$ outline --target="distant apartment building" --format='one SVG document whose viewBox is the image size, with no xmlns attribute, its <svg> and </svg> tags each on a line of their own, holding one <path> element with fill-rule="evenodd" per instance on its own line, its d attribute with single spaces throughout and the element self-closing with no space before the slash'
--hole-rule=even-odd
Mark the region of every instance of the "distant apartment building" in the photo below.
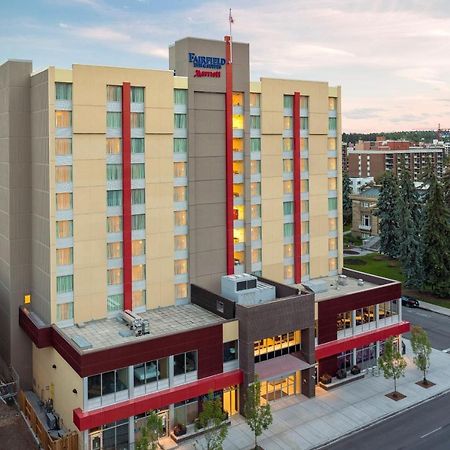
<svg viewBox="0 0 450 450">
<path fill-rule="evenodd" d="M 379 217 L 376 215 L 378 198 L 380 193 L 380 186 L 373 185 L 360 190 L 362 191 L 350 195 L 350 199 L 352 200 L 352 233 L 357 236 L 359 236 L 363 239 L 366 239 L 372 236 L 377 236 L 379 232 Z"/>
<path fill-rule="evenodd" d="M 431 164 L 437 176 L 442 176 L 443 164 L 445 158 L 446 152 L 445 146 L 437 143 L 433 144 L 416 145 L 408 141 L 399 141 L 385 140 L 381 137 L 374 141 L 358 141 L 353 148 L 347 148 L 347 155 L 349 176 L 353 178 L 379 177 L 387 171 L 391 171 L 395 174 L 399 174 L 402 168 L 410 171 L 414 181 L 420 181 L 421 175 L 428 164 Z"/>
</svg>

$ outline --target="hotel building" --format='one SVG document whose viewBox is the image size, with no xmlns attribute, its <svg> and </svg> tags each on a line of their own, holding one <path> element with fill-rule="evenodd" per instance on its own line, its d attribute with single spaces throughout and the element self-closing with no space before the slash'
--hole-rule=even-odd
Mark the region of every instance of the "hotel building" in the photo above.
<svg viewBox="0 0 450 450">
<path fill-rule="evenodd" d="M 262 78 L 257 83 L 249 80 L 249 44 L 233 43 L 226 36 L 225 42 L 191 38 L 182 39 L 170 47 L 168 71 L 75 65 L 70 70 L 51 67 L 33 74 L 31 62 L 11 60 L 0 66 L 0 250 L 0 287 L 1 327 L 5 334 L 2 354 L 19 374 L 22 388 L 43 401 L 51 398 L 62 428 L 77 432 L 79 449 L 133 448 L 147 411 L 158 410 L 164 420 L 167 439 L 180 424 L 190 429 L 201 408 L 201 399 L 211 391 L 222 398 L 224 410 L 231 416 L 243 410 L 246 386 L 258 375 L 262 383 L 262 401 L 274 401 L 288 395 L 314 396 L 319 376 L 358 364 L 363 368 L 375 365 L 386 338 L 407 331 L 410 324 L 401 320 L 400 283 L 344 269 L 342 254 L 341 131 L 340 88 L 319 82 Z"/>
</svg>

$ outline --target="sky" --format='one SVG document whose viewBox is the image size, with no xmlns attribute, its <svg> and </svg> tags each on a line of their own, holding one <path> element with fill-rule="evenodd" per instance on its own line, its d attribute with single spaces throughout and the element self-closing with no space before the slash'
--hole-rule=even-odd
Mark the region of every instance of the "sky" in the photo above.
<svg viewBox="0 0 450 450">
<path fill-rule="evenodd" d="M 228 32 L 228 9 L 233 8 L 233 40 L 250 43 L 251 80 L 257 80 L 260 76 L 323 81 L 342 86 L 342 123 L 344 132 L 372 132 L 427 129 L 450 128 L 450 0 L 231 0 L 227 1 L 175 0 L 0 0 L 0 64 L 7 59 L 32 59 L 35 71 L 50 66 L 70 68 L 73 63 L 168 69 L 168 45 L 186 36 L 220 39 Z"/>
</svg>

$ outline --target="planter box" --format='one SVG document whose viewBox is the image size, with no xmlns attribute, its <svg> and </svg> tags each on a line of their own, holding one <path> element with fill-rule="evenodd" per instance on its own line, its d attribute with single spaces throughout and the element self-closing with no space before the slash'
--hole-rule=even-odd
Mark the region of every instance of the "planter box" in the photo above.
<svg viewBox="0 0 450 450">
<path fill-rule="evenodd" d="M 179 436 L 175 436 L 173 432 L 170 433 L 170 438 L 177 443 L 179 443 L 191 438 L 202 435 L 203 434 L 208 430 L 204 428 L 197 430 L 194 424 L 187 426 L 186 433 L 183 435 Z M 227 420 L 223 422 L 227 425 L 231 425 L 231 421 L 232 420 L 228 419 Z"/>
<path fill-rule="evenodd" d="M 360 379 L 364 378 L 365 374 L 363 373 L 359 373 L 361 374 L 353 375 L 349 375 L 345 378 L 340 380 L 335 378 L 333 378 L 332 382 L 328 384 L 325 384 L 321 382 L 319 382 L 319 386 L 328 391 L 332 389 Z"/>
</svg>

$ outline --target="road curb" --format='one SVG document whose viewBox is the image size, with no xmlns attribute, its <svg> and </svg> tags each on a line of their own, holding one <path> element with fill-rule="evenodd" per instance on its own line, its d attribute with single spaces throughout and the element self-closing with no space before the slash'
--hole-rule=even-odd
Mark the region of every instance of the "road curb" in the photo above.
<svg viewBox="0 0 450 450">
<path fill-rule="evenodd" d="M 393 412 L 381 417 L 375 421 L 370 423 L 371 424 L 361 426 L 344 435 L 340 436 L 337 438 L 327 441 L 327 442 L 311 448 L 311 450 L 317 450 L 322 449 L 330 445 L 334 444 L 354 435 L 362 431 L 373 427 L 391 418 L 411 410 L 417 407 L 444 395 L 450 393 L 450 388 L 449 388 L 439 393 L 435 394 L 431 397 L 425 399 L 402 410 Z"/>
<path fill-rule="evenodd" d="M 420 306 L 416 308 L 419 309 L 426 311 L 432 312 L 443 316 L 450 317 L 450 311 L 449 314 L 444 313 L 436 310 Z"/>
</svg>

